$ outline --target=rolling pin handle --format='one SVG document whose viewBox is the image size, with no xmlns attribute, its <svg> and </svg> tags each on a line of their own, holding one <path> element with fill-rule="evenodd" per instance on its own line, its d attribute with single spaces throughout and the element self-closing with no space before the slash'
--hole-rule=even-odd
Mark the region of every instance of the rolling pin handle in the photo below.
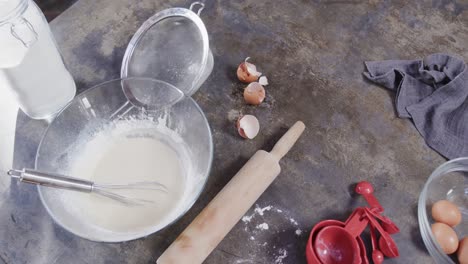
<svg viewBox="0 0 468 264">
<path fill-rule="evenodd" d="M 270 153 L 274 156 L 279 160 L 286 155 L 291 148 L 295 143 L 303 132 L 305 128 L 305 124 L 301 121 L 297 121 L 281 138 L 275 145 Z"/>
</svg>

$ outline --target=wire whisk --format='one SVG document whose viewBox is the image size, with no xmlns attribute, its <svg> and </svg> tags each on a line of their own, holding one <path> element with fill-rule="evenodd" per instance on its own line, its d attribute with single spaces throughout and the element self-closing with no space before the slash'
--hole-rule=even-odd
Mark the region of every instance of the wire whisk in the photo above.
<svg viewBox="0 0 468 264">
<path fill-rule="evenodd" d="M 135 182 L 124 184 L 100 184 L 90 181 L 67 176 L 59 174 L 42 172 L 30 169 L 23 169 L 21 170 L 10 170 L 7 172 L 12 178 L 16 178 L 21 182 L 49 187 L 82 192 L 89 193 L 95 193 L 119 202 L 128 206 L 139 206 L 156 202 L 154 201 L 137 198 L 133 198 L 116 193 L 117 191 L 132 190 L 143 190 L 158 191 L 167 193 L 167 188 L 161 183 L 154 181 L 147 181 Z"/>
</svg>

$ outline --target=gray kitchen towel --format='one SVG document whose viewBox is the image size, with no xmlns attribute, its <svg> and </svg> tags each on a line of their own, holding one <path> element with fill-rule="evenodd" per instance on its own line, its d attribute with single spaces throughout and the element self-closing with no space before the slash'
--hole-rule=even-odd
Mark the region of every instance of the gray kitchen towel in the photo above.
<svg viewBox="0 0 468 264">
<path fill-rule="evenodd" d="M 445 54 L 433 54 L 422 60 L 398 60 L 372 61 L 364 62 L 368 71 L 363 73 L 368 79 L 389 89 L 396 93 L 395 102 L 396 111 L 400 118 L 411 118 L 420 134 L 424 137 L 427 144 L 442 155 L 450 159 L 464 156 L 468 156 L 468 71 L 466 65 L 461 59 Z"/>
</svg>

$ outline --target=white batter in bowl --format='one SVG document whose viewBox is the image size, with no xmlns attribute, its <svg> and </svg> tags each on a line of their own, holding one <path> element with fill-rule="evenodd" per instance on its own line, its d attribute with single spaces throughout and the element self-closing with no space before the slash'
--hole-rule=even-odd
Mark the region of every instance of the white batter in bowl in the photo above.
<svg viewBox="0 0 468 264">
<path fill-rule="evenodd" d="M 127 79 L 111 81 L 90 89 L 73 100 L 53 121 L 42 139 L 36 158 L 36 169 L 60 173 L 105 184 L 111 183 L 120 184 L 132 182 L 157 181 L 165 185 L 168 192 L 149 190 L 140 191 L 130 190 L 121 194 L 137 198 L 154 201 L 154 203 L 142 206 L 131 207 L 97 195 L 39 187 L 41 198 L 52 218 L 60 225 L 71 232 L 82 237 L 96 241 L 116 242 L 130 240 L 149 235 L 165 227 L 179 218 L 192 206 L 202 190 L 207 179 L 212 159 L 212 142 L 210 130 L 202 111 L 191 98 L 183 95 L 174 87 L 166 83 L 149 79 L 131 78 Z M 153 104 L 151 113 L 129 103 L 122 91 L 121 86 L 132 89 L 133 93 L 146 98 Z"/>
</svg>

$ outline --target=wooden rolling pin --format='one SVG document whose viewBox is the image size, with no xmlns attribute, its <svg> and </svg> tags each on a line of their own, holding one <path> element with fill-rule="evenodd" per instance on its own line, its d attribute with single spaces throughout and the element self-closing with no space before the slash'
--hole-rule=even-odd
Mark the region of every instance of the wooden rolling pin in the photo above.
<svg viewBox="0 0 468 264">
<path fill-rule="evenodd" d="M 303 122 L 297 121 L 276 144 L 270 153 L 262 150 L 257 151 L 254 155 L 204 209 L 160 257 L 156 263 L 161 264 L 195 264 L 202 263 L 228 233 L 248 210 L 279 174 L 281 170 L 279 164 L 279 160 L 287 153 L 297 140 L 304 130 L 305 126 Z"/>
</svg>

